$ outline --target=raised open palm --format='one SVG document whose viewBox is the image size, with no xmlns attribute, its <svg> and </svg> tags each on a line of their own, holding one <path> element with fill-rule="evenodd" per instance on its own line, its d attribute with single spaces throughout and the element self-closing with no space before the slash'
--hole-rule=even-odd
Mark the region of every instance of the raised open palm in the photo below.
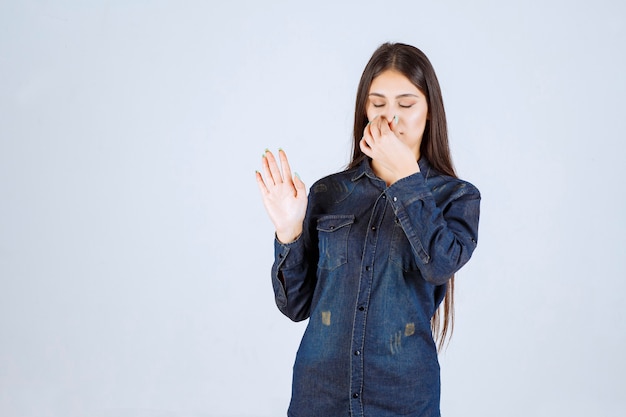
<svg viewBox="0 0 626 417">
<path fill-rule="evenodd" d="M 286 154 L 283 150 L 279 150 L 280 168 L 273 154 L 269 150 L 264 153 L 262 162 L 263 175 L 257 170 L 256 177 L 265 208 L 276 230 L 277 238 L 284 243 L 293 242 L 302 232 L 302 226 L 306 211 L 307 204 L 306 187 L 297 175 L 292 175 Z"/>
</svg>

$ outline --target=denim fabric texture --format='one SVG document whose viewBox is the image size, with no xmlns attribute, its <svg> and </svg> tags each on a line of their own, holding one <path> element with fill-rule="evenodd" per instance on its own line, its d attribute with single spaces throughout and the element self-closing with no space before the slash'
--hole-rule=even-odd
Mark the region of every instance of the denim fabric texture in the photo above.
<svg viewBox="0 0 626 417">
<path fill-rule="evenodd" d="M 281 312 L 294 321 L 310 319 L 298 350 L 293 372 L 292 396 L 288 413 L 289 417 L 389 417 L 393 416 L 432 417 L 440 416 L 440 373 L 436 347 L 431 333 L 430 320 L 444 296 L 448 279 L 469 260 L 477 244 L 480 192 L 470 183 L 440 174 L 433 169 L 425 158 L 419 160 L 420 172 L 400 180 L 388 187 L 373 173 L 368 159 L 354 169 L 331 175 L 316 182 L 310 189 L 303 233 L 295 242 L 283 244 L 275 239 L 275 259 L 272 269 L 272 281 L 276 303 Z"/>
</svg>

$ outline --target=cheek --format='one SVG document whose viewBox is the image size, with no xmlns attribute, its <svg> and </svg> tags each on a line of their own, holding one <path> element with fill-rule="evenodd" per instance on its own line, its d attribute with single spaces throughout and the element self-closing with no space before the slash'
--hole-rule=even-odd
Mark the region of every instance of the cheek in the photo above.
<svg viewBox="0 0 626 417">
<path fill-rule="evenodd" d="M 427 115 L 425 111 L 421 111 L 417 112 L 413 112 L 409 114 L 404 115 L 404 122 L 407 128 L 411 130 L 418 130 L 423 131 L 425 126 Z"/>
</svg>

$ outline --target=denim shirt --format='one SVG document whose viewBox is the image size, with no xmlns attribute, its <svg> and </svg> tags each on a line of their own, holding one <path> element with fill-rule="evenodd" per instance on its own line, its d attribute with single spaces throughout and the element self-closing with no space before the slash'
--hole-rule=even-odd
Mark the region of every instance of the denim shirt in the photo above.
<svg viewBox="0 0 626 417">
<path fill-rule="evenodd" d="M 439 416 L 440 379 L 437 352 L 429 322 L 444 296 L 448 279 L 468 261 L 477 244 L 480 192 L 470 183 L 436 172 L 424 157 L 419 160 L 420 171 L 389 186 L 374 174 L 368 159 L 357 167 L 321 179 L 311 187 L 303 233 L 296 241 L 285 245 L 275 239 L 275 259 L 272 269 L 272 280 L 276 303 L 281 312 L 294 321 L 310 319 L 297 354 L 293 372 L 292 397 L 288 414 L 292 417 L 344 417 Z"/>
</svg>

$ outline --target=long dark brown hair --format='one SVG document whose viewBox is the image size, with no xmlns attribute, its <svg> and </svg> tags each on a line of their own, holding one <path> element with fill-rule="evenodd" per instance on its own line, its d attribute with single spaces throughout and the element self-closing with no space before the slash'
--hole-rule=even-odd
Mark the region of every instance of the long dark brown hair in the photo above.
<svg viewBox="0 0 626 417">
<path fill-rule="evenodd" d="M 356 99 L 353 137 L 354 136 L 352 159 L 347 169 L 352 169 L 367 157 L 361 150 L 359 144 L 368 121 L 366 111 L 369 92 L 372 82 L 378 75 L 387 70 L 396 70 L 406 77 L 426 96 L 429 116 L 427 120 L 420 148 L 420 157 L 425 157 L 433 168 L 443 174 L 457 178 L 451 159 L 447 131 L 447 125 L 441 90 L 434 70 L 429 60 L 423 52 L 417 48 L 409 45 L 398 43 L 385 43 L 375 51 L 365 68 L 359 83 Z M 454 275 L 448 282 L 445 298 L 431 319 L 431 328 L 440 350 L 444 345 L 446 340 L 451 336 L 454 325 Z"/>
</svg>

